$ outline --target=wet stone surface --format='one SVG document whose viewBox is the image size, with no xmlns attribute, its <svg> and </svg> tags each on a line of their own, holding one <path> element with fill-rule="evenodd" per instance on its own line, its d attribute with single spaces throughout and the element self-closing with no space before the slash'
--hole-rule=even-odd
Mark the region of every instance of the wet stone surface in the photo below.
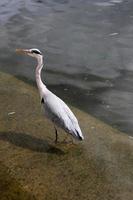
<svg viewBox="0 0 133 200">
<path fill-rule="evenodd" d="M 69 144 L 59 143 L 55 145 L 54 142 L 55 137 L 53 125 L 45 119 L 41 111 L 41 107 L 40 100 L 38 96 L 37 89 L 11 76 L 4 73 L 0 73 L 0 159 L 0 192 L 2 200 L 17 200 L 21 199 L 50 200 L 102 200 L 129 200 L 133 199 L 133 195 L 132 191 L 133 185 L 133 172 L 132 168 L 133 164 L 133 140 L 123 133 L 121 133 L 100 121 L 81 111 L 75 108 L 72 108 L 79 121 L 85 136 L 85 141 L 81 143 Z M 64 140 L 65 134 L 63 131 L 59 130 L 60 134 L 60 141 Z"/>
</svg>

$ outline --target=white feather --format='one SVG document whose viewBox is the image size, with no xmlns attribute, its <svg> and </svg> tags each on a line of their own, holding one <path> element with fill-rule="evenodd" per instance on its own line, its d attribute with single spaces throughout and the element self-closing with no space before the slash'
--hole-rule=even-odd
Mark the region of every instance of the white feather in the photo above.
<svg viewBox="0 0 133 200">
<path fill-rule="evenodd" d="M 38 62 L 38 64 L 36 68 L 36 80 L 40 95 L 44 108 L 46 116 L 54 123 L 58 126 L 65 130 L 66 132 L 70 134 L 74 137 L 80 140 L 83 140 L 84 138 L 80 128 L 78 122 L 77 118 L 75 116 L 68 106 L 58 97 L 50 91 L 47 88 L 44 84 L 41 79 L 41 72 L 43 65 L 43 57 L 41 52 L 37 49 L 18 49 L 15 51 L 19 52 L 24 53 L 28 55 L 36 58 Z M 57 140 L 57 130 L 56 132 L 56 142 Z"/>
<path fill-rule="evenodd" d="M 43 95 L 44 103 L 44 107 L 46 116 L 51 120 L 58 126 L 62 128 L 67 132 L 73 135 L 75 138 L 79 139 L 84 139 L 83 135 L 79 126 L 77 118 L 75 116 L 68 106 L 66 105 L 64 101 L 63 101 L 58 97 L 50 91 L 47 88 L 47 90 L 44 96 Z"/>
</svg>

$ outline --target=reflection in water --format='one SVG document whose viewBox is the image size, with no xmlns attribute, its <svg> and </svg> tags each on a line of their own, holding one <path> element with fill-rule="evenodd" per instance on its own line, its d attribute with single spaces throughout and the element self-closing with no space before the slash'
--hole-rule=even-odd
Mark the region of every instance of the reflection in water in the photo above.
<svg viewBox="0 0 133 200">
<path fill-rule="evenodd" d="M 0 70 L 13 74 L 18 77 L 23 77 L 30 81 L 34 81 L 34 62 L 28 58 L 17 55 L 14 52 L 15 48 L 29 48 L 36 47 L 41 49 L 44 53 L 45 70 L 43 72 L 43 77 L 46 81 L 47 85 L 59 95 L 64 97 L 65 100 L 94 115 L 129 133 L 132 133 L 133 103 L 132 105 L 133 93 L 133 47 L 132 33 L 133 27 L 133 17 L 132 13 L 133 5 L 133 1 L 111 0 L 36 0 L 21 0 L 15 1 L 3 0 L 0 4 L 0 23 L 1 27 L 0 34 L 0 39 L 1 43 L 0 50 Z"/>
</svg>

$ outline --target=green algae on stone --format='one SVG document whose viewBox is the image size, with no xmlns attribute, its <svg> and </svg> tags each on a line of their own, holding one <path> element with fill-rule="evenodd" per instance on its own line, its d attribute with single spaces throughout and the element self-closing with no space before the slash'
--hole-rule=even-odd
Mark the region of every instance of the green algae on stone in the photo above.
<svg viewBox="0 0 133 200">
<path fill-rule="evenodd" d="M 75 108 L 72 108 L 78 119 L 84 132 L 85 138 L 84 143 L 78 143 L 75 145 L 61 143 L 56 145 L 54 143 L 54 129 L 50 122 L 41 114 L 40 101 L 36 88 L 23 82 L 8 74 L 0 73 L 0 148 L 0 159 L 2 166 L 7 166 L 10 172 L 10 176 L 21 186 L 22 192 L 21 196 L 23 197 L 23 192 L 28 192 L 26 195 L 33 194 L 37 200 L 88 200 L 129 200 L 133 199 L 133 195 L 132 191 L 133 185 L 133 172 L 132 168 L 133 164 L 133 141 L 126 134 L 122 133 L 89 115 Z M 64 139 L 65 133 L 59 129 L 59 134 L 60 140 Z M 10 192 L 14 192 L 15 187 L 10 187 Z M 16 112 L 12 115 L 7 114 L 11 112 Z"/>
<path fill-rule="evenodd" d="M 0 162 L 0 199 L 3 200 L 35 200 L 35 197 L 27 192 L 25 191 L 24 190 L 20 185 L 10 174 L 10 170 L 4 165 Z"/>
</svg>

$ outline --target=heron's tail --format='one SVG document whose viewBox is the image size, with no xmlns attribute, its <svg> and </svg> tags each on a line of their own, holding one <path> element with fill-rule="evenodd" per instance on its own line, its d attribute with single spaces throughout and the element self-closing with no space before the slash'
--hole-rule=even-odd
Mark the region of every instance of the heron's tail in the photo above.
<svg viewBox="0 0 133 200">
<path fill-rule="evenodd" d="M 84 137 L 82 133 L 79 125 L 77 120 L 76 118 L 74 122 L 76 123 L 72 123 L 70 120 L 71 123 L 69 123 L 69 128 L 67 128 L 68 132 L 76 139 L 82 141 L 80 140 L 84 140 Z"/>
<path fill-rule="evenodd" d="M 78 131 L 76 129 L 76 134 L 77 132 L 76 137 L 78 140 L 84 140 L 84 137 L 81 131 L 82 130 Z"/>
</svg>

